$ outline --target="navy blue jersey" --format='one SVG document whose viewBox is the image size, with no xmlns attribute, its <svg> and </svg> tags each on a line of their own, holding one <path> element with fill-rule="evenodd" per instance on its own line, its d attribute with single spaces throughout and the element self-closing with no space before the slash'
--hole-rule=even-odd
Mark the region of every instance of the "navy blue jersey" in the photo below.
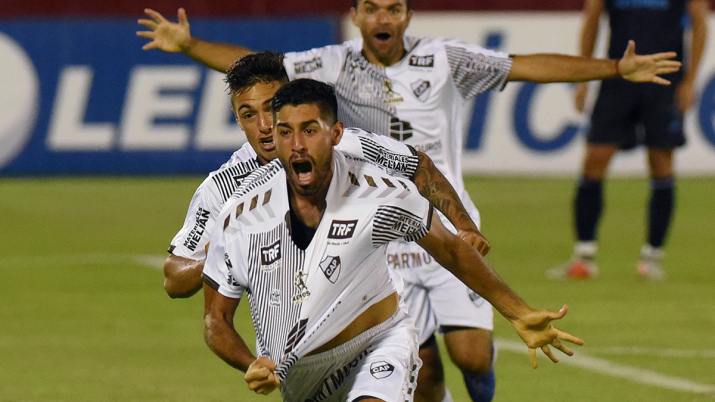
<svg viewBox="0 0 715 402">
<path fill-rule="evenodd" d="M 620 59 L 629 39 L 635 40 L 637 46 L 636 50 L 640 54 L 647 54 L 668 51 L 674 51 L 678 53 L 678 60 L 683 61 L 683 41 L 684 27 L 686 23 L 686 3 L 690 0 L 606 0 L 606 7 L 608 11 L 611 36 L 608 51 L 609 58 Z"/>
</svg>

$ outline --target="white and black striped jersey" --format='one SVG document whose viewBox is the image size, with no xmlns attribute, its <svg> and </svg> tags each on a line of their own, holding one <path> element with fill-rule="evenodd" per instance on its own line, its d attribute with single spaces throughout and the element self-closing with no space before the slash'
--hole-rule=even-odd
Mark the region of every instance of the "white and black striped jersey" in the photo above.
<svg viewBox="0 0 715 402">
<path fill-rule="evenodd" d="M 413 183 L 402 177 L 391 175 L 372 163 L 335 150 L 333 156 L 333 174 L 326 198 L 326 207 L 312 240 L 305 250 L 300 249 L 291 238 L 289 203 L 285 171 L 277 159 L 248 177 L 224 207 L 219 218 L 223 227 L 214 232 L 203 272 L 204 280 L 225 296 L 237 299 L 247 292 L 256 335 L 257 354 L 269 357 L 279 365 L 277 372 L 282 379 L 291 365 L 302 356 L 333 338 L 367 308 L 396 291 L 386 264 L 386 245 L 393 240 L 416 241 L 428 232 L 432 211 L 428 201 L 421 197 Z"/>
<path fill-rule="evenodd" d="M 401 61 L 388 67 L 382 67 L 368 62 L 361 52 L 363 39 L 356 39 L 339 44 L 298 52 L 285 53 L 284 64 L 290 78 L 312 78 L 334 85 L 339 105 L 339 119 L 347 125 L 359 127 L 378 133 L 385 133 L 429 155 L 436 165 L 451 182 L 475 222 L 480 223 L 479 214 L 464 187 L 461 162 L 463 142 L 469 128 L 473 96 L 488 90 L 501 89 L 505 86 L 512 62 L 508 55 L 451 39 L 437 38 L 420 38 L 405 36 L 405 46 L 407 53 Z M 419 252 L 418 246 L 413 246 L 409 251 Z"/>
<path fill-rule="evenodd" d="M 197 189 L 192 198 L 183 226 L 171 241 L 169 252 L 175 255 L 196 260 L 205 259 L 205 247 L 209 240 L 219 212 L 226 201 L 234 192 L 245 177 L 260 166 L 255 153 L 250 144 L 245 143 L 241 148 L 233 153 L 229 160 L 218 169 L 210 173 Z M 390 173 L 413 179 L 418 165 L 418 158 L 413 149 L 404 144 L 385 136 L 374 134 L 358 128 L 345 128 L 342 139 L 336 148 L 352 155 L 374 162 Z"/>
</svg>

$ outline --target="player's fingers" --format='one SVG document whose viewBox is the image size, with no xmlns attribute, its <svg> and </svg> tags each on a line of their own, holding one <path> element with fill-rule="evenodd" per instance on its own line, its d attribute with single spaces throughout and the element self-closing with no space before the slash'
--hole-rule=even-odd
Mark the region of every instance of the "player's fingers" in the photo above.
<svg viewBox="0 0 715 402">
<path fill-rule="evenodd" d="M 665 86 L 669 86 L 671 83 L 670 81 L 660 77 L 656 76 L 655 75 L 652 79 L 652 82 L 659 85 Z"/>
<path fill-rule="evenodd" d="M 635 55 L 636 51 L 635 43 L 633 40 L 629 40 L 627 46 L 627 47 L 624 53 L 624 57 L 629 56 Z"/>
<path fill-rule="evenodd" d="M 530 363 L 532 368 L 536 369 L 538 366 L 536 349 L 534 348 L 528 348 L 528 352 Z"/>
<path fill-rule="evenodd" d="M 584 345 L 584 341 L 582 339 L 563 331 L 559 330 L 557 330 L 557 338 L 580 346 Z"/>
<path fill-rule="evenodd" d="M 165 22 L 167 21 L 160 13 L 154 10 L 149 8 L 145 8 L 144 10 L 145 14 L 146 14 L 153 19 L 158 23 Z"/>
<path fill-rule="evenodd" d="M 562 318 L 566 315 L 568 311 L 568 306 L 564 304 L 560 310 L 556 312 L 552 311 L 547 311 L 547 317 L 551 320 L 557 320 Z"/>
<path fill-rule="evenodd" d="M 270 376 L 271 372 L 266 368 L 262 367 L 255 368 L 249 369 L 246 373 L 244 377 L 246 381 L 256 381 L 258 382 L 266 380 Z"/>
<path fill-rule="evenodd" d="M 560 361 L 556 357 L 551 350 L 548 345 L 545 345 L 541 347 L 541 349 L 546 356 L 555 363 L 557 363 Z"/>
<path fill-rule="evenodd" d="M 678 71 L 680 69 L 678 68 L 666 67 L 664 68 L 657 68 L 655 72 L 656 75 L 664 75 L 673 73 Z"/>
<path fill-rule="evenodd" d="M 142 50 L 149 50 L 161 48 L 158 42 L 156 41 L 152 41 L 142 46 Z"/>
<path fill-rule="evenodd" d="M 187 26 L 188 24 L 188 19 L 186 11 L 183 7 L 179 8 L 177 12 L 177 16 L 179 24 L 183 26 Z"/>
<path fill-rule="evenodd" d="M 154 39 L 156 35 L 155 32 L 151 31 L 137 31 L 136 34 L 137 36 L 149 39 Z"/>
<path fill-rule="evenodd" d="M 659 67 L 669 67 L 680 68 L 682 65 L 682 63 L 678 61 L 674 60 L 660 60 L 655 63 Z"/>
<path fill-rule="evenodd" d="M 563 353 L 569 356 L 573 356 L 573 351 L 565 345 L 561 343 L 558 339 L 555 339 L 552 343 L 552 345 Z"/>
<path fill-rule="evenodd" d="M 158 24 L 154 21 L 149 19 L 139 19 L 138 18 L 137 23 L 147 28 L 152 30 L 156 29 L 157 25 Z"/>
<path fill-rule="evenodd" d="M 658 53 L 651 55 L 651 58 L 657 61 L 669 59 L 673 59 L 677 57 L 677 53 L 672 51 L 668 51 L 670 52 L 664 52 Z"/>
</svg>

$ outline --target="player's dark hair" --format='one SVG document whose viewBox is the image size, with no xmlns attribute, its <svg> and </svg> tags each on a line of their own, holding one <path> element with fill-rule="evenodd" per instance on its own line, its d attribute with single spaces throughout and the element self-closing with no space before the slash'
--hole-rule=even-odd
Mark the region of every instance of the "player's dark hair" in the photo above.
<svg viewBox="0 0 715 402">
<path fill-rule="evenodd" d="M 358 8 L 358 3 L 359 5 L 360 0 L 352 0 L 352 7 L 356 9 Z M 410 8 L 410 2 L 409 0 L 405 0 L 405 4 L 407 9 L 409 10 Z"/>
<path fill-rule="evenodd" d="M 333 87 L 325 83 L 310 79 L 297 79 L 282 86 L 275 94 L 272 100 L 272 111 L 274 115 L 283 107 L 287 105 L 297 106 L 304 104 L 316 104 L 319 108 L 321 112 L 321 117 L 325 118 L 331 125 L 337 121 L 337 100 Z"/>
<path fill-rule="evenodd" d="M 277 81 L 282 83 L 287 82 L 289 79 L 283 64 L 283 55 L 270 52 L 260 52 L 245 56 L 236 60 L 228 70 L 225 78 L 230 94 L 236 94 L 242 92 L 258 83 L 268 83 Z"/>
</svg>

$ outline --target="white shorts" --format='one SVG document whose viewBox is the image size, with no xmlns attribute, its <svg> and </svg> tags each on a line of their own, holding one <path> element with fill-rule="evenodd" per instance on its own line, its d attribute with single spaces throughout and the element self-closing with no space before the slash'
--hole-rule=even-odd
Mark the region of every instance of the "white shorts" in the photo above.
<svg viewBox="0 0 715 402">
<path fill-rule="evenodd" d="M 418 338 L 420 346 L 438 329 L 445 326 L 455 326 L 493 330 L 493 312 L 490 303 L 471 290 L 446 269 L 442 267 L 425 251 L 420 249 L 419 252 L 388 254 L 388 264 L 393 270 L 404 281 L 404 288 L 401 292 L 402 299 L 407 307 L 409 316 L 413 321 L 419 333 Z"/>
<path fill-rule="evenodd" d="M 291 367 L 281 390 L 285 401 L 315 402 L 322 401 L 352 401 L 362 396 L 369 396 L 390 402 L 397 401 L 412 401 L 418 372 L 421 362 L 418 356 L 417 333 L 411 322 L 400 310 L 390 319 L 366 331 L 349 341 L 331 350 L 301 358 Z"/>
</svg>

